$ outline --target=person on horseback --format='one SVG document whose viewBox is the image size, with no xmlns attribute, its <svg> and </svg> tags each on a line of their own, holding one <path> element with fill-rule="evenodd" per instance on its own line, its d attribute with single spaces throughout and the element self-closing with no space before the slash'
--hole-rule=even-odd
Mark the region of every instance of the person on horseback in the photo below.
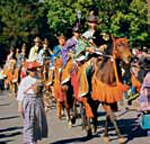
<svg viewBox="0 0 150 144">
<path fill-rule="evenodd" d="M 39 51 L 38 55 L 37 60 L 42 66 L 46 60 L 49 60 L 49 58 L 52 53 L 52 52 L 49 47 L 49 42 L 47 38 L 46 37 L 42 43 L 43 43 L 43 48 Z"/>
<path fill-rule="evenodd" d="M 28 61 L 31 61 L 32 62 L 37 60 L 39 49 L 40 51 L 41 39 L 38 37 L 37 36 L 34 40 L 35 44 L 30 50 L 29 54 Z"/>
</svg>

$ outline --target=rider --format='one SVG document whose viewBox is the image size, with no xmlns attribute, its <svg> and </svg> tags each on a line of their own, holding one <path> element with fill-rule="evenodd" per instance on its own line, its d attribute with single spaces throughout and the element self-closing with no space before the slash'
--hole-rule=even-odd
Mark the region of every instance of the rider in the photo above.
<svg viewBox="0 0 150 144">
<path fill-rule="evenodd" d="M 37 60 L 38 54 L 39 48 L 40 50 L 41 39 L 38 37 L 37 36 L 34 40 L 35 44 L 30 50 L 28 61 L 32 62 Z"/>
</svg>

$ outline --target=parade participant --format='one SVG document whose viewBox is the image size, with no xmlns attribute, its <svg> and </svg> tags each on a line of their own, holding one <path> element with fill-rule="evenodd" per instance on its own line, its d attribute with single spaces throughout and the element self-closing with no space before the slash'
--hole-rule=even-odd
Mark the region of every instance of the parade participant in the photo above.
<svg viewBox="0 0 150 144">
<path fill-rule="evenodd" d="M 43 42 L 43 47 L 39 52 L 37 59 L 38 63 L 39 62 L 42 66 L 46 60 L 49 60 L 52 53 L 52 52 L 49 47 L 49 42 L 47 38 L 45 38 Z"/>
<path fill-rule="evenodd" d="M 88 29 L 85 33 L 84 32 L 82 36 L 89 40 L 92 38 L 97 29 L 98 23 L 98 18 L 99 17 L 95 16 L 93 10 L 92 12 L 91 10 L 90 15 L 88 19 L 88 21 L 89 31 Z"/>
<path fill-rule="evenodd" d="M 26 46 L 25 42 L 22 46 L 21 51 L 18 56 L 17 63 L 17 67 L 20 68 L 22 64 L 26 59 Z"/>
<path fill-rule="evenodd" d="M 150 95 L 150 66 L 149 68 L 148 72 L 149 71 L 146 75 L 143 82 L 142 87 L 141 85 L 140 96 L 139 100 L 140 102 L 140 109 L 141 111 L 150 110 L 150 97 L 149 99 Z"/>
<path fill-rule="evenodd" d="M 108 44 L 110 43 L 109 39 L 110 41 L 109 35 L 105 33 L 102 33 L 98 28 L 98 16 L 94 14 L 94 11 L 92 11 L 91 10 L 90 15 L 87 20 L 88 20 L 88 24 L 89 28 L 87 31 L 82 34 L 82 38 L 83 37 L 86 39 L 92 44 L 98 47 L 103 51 L 108 48 Z"/>
<path fill-rule="evenodd" d="M 65 46 L 66 42 L 66 37 L 62 35 L 57 37 L 59 43 L 60 44 L 54 47 L 54 52 L 55 56 L 61 55 L 61 51 L 64 46 Z"/>
<path fill-rule="evenodd" d="M 13 59 L 14 53 L 14 48 L 12 46 L 10 49 L 9 55 L 8 53 L 5 65 L 5 68 L 7 68 L 9 64 L 11 59 Z"/>
<path fill-rule="evenodd" d="M 17 87 L 18 83 L 17 85 L 18 79 L 18 68 L 16 68 L 16 60 L 12 59 L 10 62 L 8 69 L 6 72 L 7 79 L 6 82 L 8 79 L 8 83 L 10 92 L 16 93 Z"/>
<path fill-rule="evenodd" d="M 91 97 L 91 92 L 92 88 L 91 85 L 92 73 L 93 75 L 92 71 L 92 67 L 89 62 L 88 60 L 87 62 L 86 56 L 82 55 L 80 55 L 76 60 L 76 61 L 78 64 L 77 81 L 77 83 L 73 83 L 74 87 L 74 93 L 76 94 L 75 96 L 77 100 L 83 104 L 83 108 L 85 109 L 85 113 L 87 114 L 81 114 L 83 124 L 84 126 L 85 121 L 84 121 L 86 116 L 87 118 L 88 126 L 87 131 L 87 135 L 90 136 L 92 132 L 91 131 L 90 119 L 92 119 L 94 117 L 93 112 L 91 107 L 92 101 L 90 97 Z M 90 102 L 90 105 L 89 103 L 87 102 Z"/>
<path fill-rule="evenodd" d="M 79 31 L 79 26 L 77 25 L 75 25 L 72 30 L 73 36 L 71 38 L 66 41 L 66 43 L 62 49 L 62 52 L 61 53 L 63 62 L 63 66 L 67 66 L 66 65 L 70 58 L 70 55 L 68 55 L 72 53 L 72 55 L 75 51 L 76 47 L 78 43 L 78 41 L 81 35 Z"/>
<path fill-rule="evenodd" d="M 34 40 L 35 44 L 30 50 L 28 61 L 32 62 L 37 60 L 38 54 L 38 52 L 40 48 L 41 41 L 39 37 L 36 37 Z"/>
<path fill-rule="evenodd" d="M 23 62 L 21 67 L 20 74 L 20 80 L 22 80 L 25 76 L 26 78 L 27 72 L 27 70 L 25 66 L 25 62 Z"/>
<path fill-rule="evenodd" d="M 22 114 L 23 120 L 23 133 L 24 143 L 27 144 L 34 144 L 39 143 L 37 142 L 43 139 L 41 138 L 46 138 L 48 133 L 47 123 L 44 108 L 42 97 L 42 93 L 41 93 L 43 85 L 42 83 L 39 83 L 39 81 L 36 77 L 36 73 L 37 69 L 40 65 L 39 63 L 35 62 L 29 62 L 27 63 L 26 64 L 26 68 L 28 69 L 29 73 L 29 75 L 24 78 L 21 82 L 19 86 L 17 98 L 18 104 L 18 112 Z"/>
<path fill-rule="evenodd" d="M 20 52 L 19 48 L 16 48 L 15 55 L 15 59 L 17 60 Z"/>
<path fill-rule="evenodd" d="M 4 81 L 5 77 L 3 67 L 0 67 L 0 90 L 4 90 Z"/>
</svg>

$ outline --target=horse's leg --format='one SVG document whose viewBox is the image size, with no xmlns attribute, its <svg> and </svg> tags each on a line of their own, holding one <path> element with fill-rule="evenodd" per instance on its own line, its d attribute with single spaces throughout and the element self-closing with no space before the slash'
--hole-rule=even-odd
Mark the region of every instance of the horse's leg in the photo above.
<svg viewBox="0 0 150 144">
<path fill-rule="evenodd" d="M 93 110 L 94 118 L 93 117 L 94 130 L 95 134 L 97 132 L 97 128 L 98 120 L 97 121 L 98 117 L 98 108 L 100 103 L 97 101 L 95 101 L 94 104 L 95 106 Z"/>
<path fill-rule="evenodd" d="M 92 108 L 90 104 L 93 103 L 92 99 L 83 98 L 82 101 L 83 105 L 85 109 L 85 117 L 87 120 L 87 135 L 88 137 L 93 135 L 92 134 L 91 122 L 90 121 L 92 117 L 93 119 L 94 114 L 93 116 Z"/>
<path fill-rule="evenodd" d="M 105 128 L 104 133 L 104 140 L 107 142 L 109 142 L 108 127 L 110 120 L 109 116 L 107 114 L 106 116 Z"/>
<path fill-rule="evenodd" d="M 73 103 L 73 107 L 72 110 L 73 108 L 72 120 L 71 119 L 73 125 L 74 124 L 76 123 L 77 113 L 76 103 L 77 101 L 78 100 L 74 99 Z"/>
<path fill-rule="evenodd" d="M 72 125 L 70 112 L 70 108 L 69 103 L 67 97 L 67 93 L 68 92 L 64 91 L 64 97 L 65 95 L 64 101 L 64 105 L 66 109 L 68 122 L 68 125 L 71 129 Z"/>
<path fill-rule="evenodd" d="M 115 116 L 110 106 L 111 105 L 103 105 L 103 106 L 107 113 L 110 119 L 110 120 L 114 126 L 116 133 L 118 137 L 119 142 L 122 143 L 125 141 L 121 134 L 119 129 L 117 123 Z M 107 133 L 108 133 L 108 132 L 107 131 Z"/>
<path fill-rule="evenodd" d="M 82 124 L 82 130 L 86 130 L 87 122 L 85 114 L 86 115 L 85 113 L 85 109 L 83 103 L 80 103 L 80 111 Z"/>
<path fill-rule="evenodd" d="M 97 126 L 98 120 L 97 122 L 98 115 L 98 111 L 97 113 L 98 109 L 99 103 L 98 101 L 94 101 L 93 99 L 89 98 L 88 100 L 88 104 L 89 104 L 92 110 L 94 116 L 93 119 L 94 132 L 95 134 L 97 130 Z"/>
<path fill-rule="evenodd" d="M 61 111 L 62 107 L 61 109 L 62 105 L 62 103 L 57 100 L 56 103 L 57 115 L 57 116 L 60 120 L 62 116 Z"/>
<path fill-rule="evenodd" d="M 92 136 L 92 130 L 90 120 L 90 118 L 87 118 L 87 136 L 89 136 L 87 137 Z"/>
</svg>

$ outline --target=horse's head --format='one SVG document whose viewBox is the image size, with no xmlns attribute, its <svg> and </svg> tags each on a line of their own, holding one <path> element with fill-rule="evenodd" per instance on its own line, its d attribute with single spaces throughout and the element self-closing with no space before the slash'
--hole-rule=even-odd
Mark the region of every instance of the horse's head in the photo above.
<svg viewBox="0 0 150 144">
<path fill-rule="evenodd" d="M 115 53 L 116 58 L 117 58 L 123 61 L 124 63 L 129 64 L 131 60 L 132 55 L 129 49 L 129 45 L 126 38 L 122 38 L 114 39 L 113 37 L 113 45 L 114 43 L 113 51 L 114 55 Z"/>
</svg>

